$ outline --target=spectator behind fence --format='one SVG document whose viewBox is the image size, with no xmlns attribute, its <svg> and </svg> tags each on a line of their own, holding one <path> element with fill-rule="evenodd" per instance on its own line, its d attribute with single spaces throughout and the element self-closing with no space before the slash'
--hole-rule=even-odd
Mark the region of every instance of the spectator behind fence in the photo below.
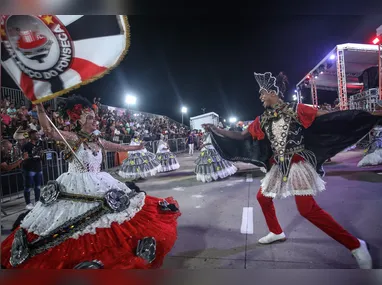
<svg viewBox="0 0 382 285">
<path fill-rule="evenodd" d="M 19 167 L 20 167 L 21 163 L 28 157 L 28 153 L 24 153 L 21 157 L 15 159 L 12 159 L 11 151 L 12 149 L 12 143 L 8 140 L 2 140 L 1 143 L 1 171 L 7 172 L 15 169 Z"/>
<path fill-rule="evenodd" d="M 10 125 L 11 121 L 11 117 L 7 114 L 7 110 L 4 108 L 2 108 L 1 111 L 1 119 L 2 123 L 3 123 L 8 126 Z"/>
<path fill-rule="evenodd" d="M 40 195 L 40 189 L 42 182 L 42 169 L 41 158 L 42 144 L 39 138 L 38 132 L 34 130 L 30 130 L 28 134 L 29 136 L 29 141 L 23 146 L 22 151 L 28 153 L 28 158 L 24 162 L 22 166 L 25 186 L 24 189 L 24 196 L 26 205 L 26 209 L 31 210 L 35 206 L 31 203 L 30 196 L 30 192 L 33 185 L 34 187 L 35 204 L 39 201 Z"/>
<path fill-rule="evenodd" d="M 17 111 L 16 107 L 15 109 L 15 104 L 13 103 L 12 102 L 7 110 L 7 114 L 12 118 L 16 117 Z"/>
<path fill-rule="evenodd" d="M 187 143 L 189 147 L 189 155 L 193 156 L 194 152 L 195 137 L 194 133 L 190 131 L 188 135 L 187 142 Z"/>
</svg>

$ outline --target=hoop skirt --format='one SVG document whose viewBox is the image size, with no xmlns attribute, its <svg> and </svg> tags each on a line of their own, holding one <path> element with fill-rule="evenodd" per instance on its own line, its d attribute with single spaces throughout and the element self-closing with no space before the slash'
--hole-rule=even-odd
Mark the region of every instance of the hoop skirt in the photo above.
<svg viewBox="0 0 382 285">
<path fill-rule="evenodd" d="M 366 150 L 365 149 L 365 153 L 363 157 L 359 162 L 357 166 L 360 167 L 371 166 L 382 165 L 382 129 L 380 126 L 379 128 L 375 128 L 374 131 L 376 132 L 373 140 Z"/>
<path fill-rule="evenodd" d="M 195 161 L 196 165 L 195 167 L 196 179 L 205 183 L 215 181 L 213 180 L 223 179 L 236 173 L 238 169 L 232 163 L 222 158 L 210 142 L 210 134 L 205 134 L 203 138 L 204 145 L 199 156 Z"/>
<path fill-rule="evenodd" d="M 47 199 L 42 190 L 42 199 L 24 219 L 19 228 L 12 232 L 1 244 L 1 265 L 6 268 L 27 269 L 72 269 L 79 263 L 96 260 L 101 262 L 105 269 L 142 269 L 159 268 L 162 264 L 165 256 L 172 248 L 177 238 L 177 219 L 180 215 L 180 211 L 166 211 L 158 204 L 164 200 L 178 208 L 177 202 L 171 197 L 164 199 L 148 196 L 143 192 L 135 192 L 105 172 L 99 172 L 103 156 L 100 150 L 96 156 L 90 149 L 85 150 L 82 145 L 77 151 L 78 158 L 86 164 L 87 172 L 82 169 L 77 161 L 70 162 L 68 172 L 61 175 L 56 181 L 66 195 L 85 197 L 104 197 L 111 188 L 130 195 L 128 207 L 118 212 L 108 212 L 92 222 L 73 232 L 61 242 L 55 243 L 65 231 L 64 225 L 72 222 L 98 206 L 97 202 L 86 202 L 67 199 L 58 199 L 49 205 L 43 201 Z M 51 237 L 50 246 L 44 246 L 42 252 L 30 256 L 16 265 L 10 260 L 15 255 L 11 245 L 17 241 L 18 231 L 24 232 L 29 246 L 38 239 Z M 147 237 L 155 239 L 156 243 L 155 254 L 155 259 L 149 261 L 136 253 L 140 242 Z M 52 232 L 57 234 L 52 236 Z"/>
<path fill-rule="evenodd" d="M 160 169 L 161 165 L 157 159 L 155 154 L 148 151 L 145 147 L 144 149 L 136 151 L 128 151 L 128 157 L 123 162 L 118 173 L 121 177 L 129 179 L 133 179 L 146 178 L 150 176 L 155 176 Z M 130 146 L 131 145 L 139 145 L 140 141 L 136 139 L 131 142 Z"/>
<path fill-rule="evenodd" d="M 181 167 L 180 166 L 175 154 L 171 153 L 169 149 L 168 144 L 161 140 L 159 143 L 157 152 L 156 157 L 159 162 L 160 162 L 161 166 L 159 169 L 159 172 L 167 172 L 179 169 Z"/>
</svg>

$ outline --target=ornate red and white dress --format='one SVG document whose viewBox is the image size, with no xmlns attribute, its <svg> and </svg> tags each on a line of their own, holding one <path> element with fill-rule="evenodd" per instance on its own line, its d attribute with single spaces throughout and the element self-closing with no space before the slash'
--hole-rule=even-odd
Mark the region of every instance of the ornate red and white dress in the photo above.
<svg viewBox="0 0 382 285">
<path fill-rule="evenodd" d="M 76 153 L 83 165 L 74 159 L 69 164 L 68 172 L 63 174 L 55 181 L 51 181 L 42 189 L 41 198 L 34 208 L 23 220 L 20 227 L 13 232 L 3 241 L 1 249 L 1 263 L 3 267 L 22 269 L 71 269 L 84 262 L 91 262 L 95 260 L 106 269 L 143 269 L 160 267 L 166 254 L 171 250 L 177 238 L 177 219 L 180 215 L 176 201 L 171 198 L 162 199 L 148 196 L 143 192 L 132 190 L 106 172 L 101 172 L 102 150 L 95 151 L 81 144 Z"/>
</svg>

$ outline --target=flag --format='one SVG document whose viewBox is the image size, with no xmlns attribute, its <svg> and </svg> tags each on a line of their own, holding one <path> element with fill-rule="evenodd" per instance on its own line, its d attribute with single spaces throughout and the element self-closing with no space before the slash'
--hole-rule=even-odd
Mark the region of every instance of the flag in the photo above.
<svg viewBox="0 0 382 285">
<path fill-rule="evenodd" d="M 130 31 L 127 17 L 119 15 L 103 15 L 97 16 L 79 15 L 3 15 L 0 22 L 1 42 L 1 63 L 29 100 L 34 104 L 46 101 L 64 94 L 98 79 L 105 75 L 122 61 L 128 50 L 130 43 Z"/>
</svg>

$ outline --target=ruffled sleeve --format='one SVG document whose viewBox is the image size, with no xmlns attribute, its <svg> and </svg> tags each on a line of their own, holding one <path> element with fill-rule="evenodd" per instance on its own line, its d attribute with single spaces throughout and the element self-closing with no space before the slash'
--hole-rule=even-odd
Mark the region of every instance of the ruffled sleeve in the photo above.
<svg viewBox="0 0 382 285">
<path fill-rule="evenodd" d="M 300 123 L 301 123 L 304 128 L 307 128 L 311 126 L 315 119 L 317 114 L 318 109 L 313 107 L 308 106 L 304 104 L 298 104 L 297 111 L 297 116 Z"/>
<path fill-rule="evenodd" d="M 260 140 L 264 139 L 265 135 L 263 131 L 261 129 L 260 121 L 260 117 L 258 116 L 248 127 L 248 131 L 251 135 L 254 140 Z"/>
</svg>

